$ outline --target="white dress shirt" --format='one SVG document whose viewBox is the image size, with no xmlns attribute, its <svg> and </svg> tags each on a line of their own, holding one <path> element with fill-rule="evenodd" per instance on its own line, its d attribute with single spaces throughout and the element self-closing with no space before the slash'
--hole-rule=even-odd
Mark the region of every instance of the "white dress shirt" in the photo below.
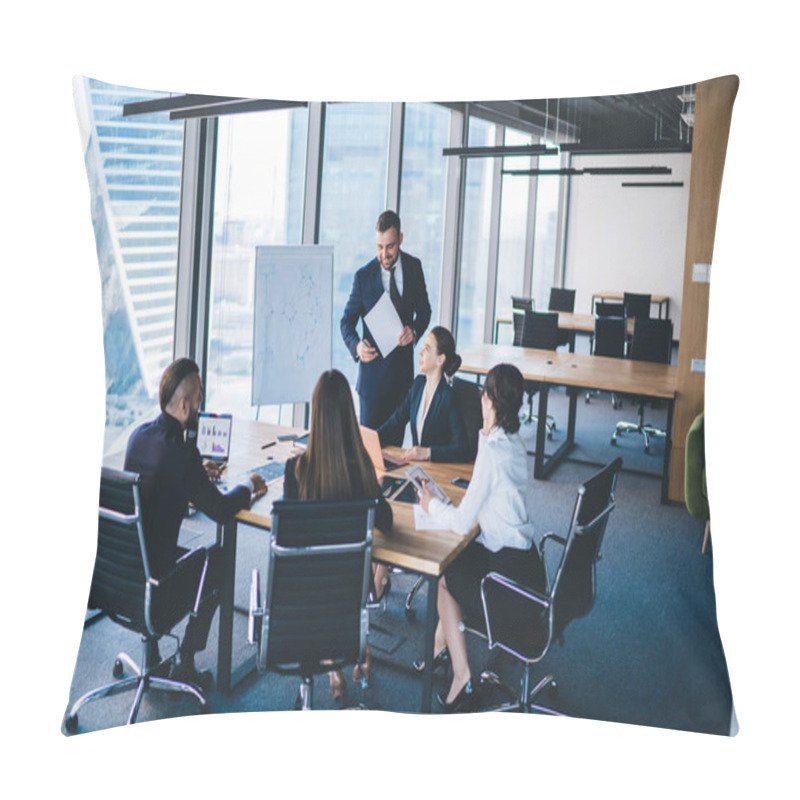
<svg viewBox="0 0 800 800">
<path fill-rule="evenodd" d="M 526 506 L 526 492 L 528 477 L 528 468 L 525 447 L 519 434 L 508 434 L 500 427 L 487 434 L 479 433 L 478 452 L 470 484 L 459 506 L 445 504 L 433 498 L 428 506 L 430 514 L 462 536 L 468 534 L 477 520 L 481 530 L 476 540 L 495 553 L 505 547 L 528 549 L 534 541 L 534 530 Z"/>
<path fill-rule="evenodd" d="M 399 293 L 402 299 L 403 293 L 403 272 L 401 260 L 401 256 L 399 254 L 395 265 L 395 281 Z M 387 270 L 380 266 L 381 278 L 384 290 L 388 294 L 390 290 L 391 270 Z"/>
</svg>

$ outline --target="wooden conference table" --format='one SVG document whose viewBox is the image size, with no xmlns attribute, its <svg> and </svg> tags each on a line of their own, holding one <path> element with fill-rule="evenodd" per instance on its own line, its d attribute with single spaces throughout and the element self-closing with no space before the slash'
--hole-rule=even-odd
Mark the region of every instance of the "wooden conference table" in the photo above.
<svg viewBox="0 0 800 800">
<path fill-rule="evenodd" d="M 422 678 L 421 712 L 431 711 L 432 671 L 438 580 L 445 569 L 477 534 L 477 526 L 469 536 L 463 537 L 452 531 L 415 529 L 413 505 L 391 501 L 394 518 L 393 530 L 387 536 L 376 528 L 374 532 L 372 556 L 374 560 L 421 574 L 428 585 L 424 651 L 421 655 L 426 665 Z M 225 694 L 255 667 L 255 655 L 234 670 L 232 666 L 232 654 L 237 528 L 240 523 L 267 530 L 271 527 L 272 503 L 282 496 L 282 479 L 270 483 L 268 493 L 248 510 L 240 512 L 232 522 L 218 525 L 217 534 L 223 550 L 223 576 L 221 584 L 217 686 Z M 228 474 L 235 475 L 247 472 L 264 463 L 270 455 L 275 462 L 284 462 L 293 452 L 292 442 L 280 442 L 264 451 L 263 446 L 283 434 L 303 431 L 254 421 L 234 419 Z M 456 477 L 471 478 L 473 464 L 443 464 L 423 463 L 424 468 L 454 502 L 459 502 L 465 491 L 452 485 L 451 480 Z M 406 468 L 402 467 L 388 474 L 403 476 Z M 400 448 L 386 448 L 398 456 L 402 452 Z"/>
<path fill-rule="evenodd" d="M 597 390 L 642 396 L 666 401 L 668 406 L 666 433 L 661 481 L 661 503 L 667 503 L 672 424 L 676 391 L 677 366 L 640 361 L 492 344 L 484 344 L 467 348 L 461 352 L 462 362 L 460 371 L 484 376 L 495 364 L 503 362 L 513 364 L 519 368 L 525 380 L 538 383 L 538 415 L 534 464 L 534 478 L 544 479 L 574 448 L 577 399 L 582 390 Z M 551 455 L 545 456 L 546 419 L 549 389 L 553 386 L 566 386 L 569 398 L 569 409 L 566 441 Z"/>
<path fill-rule="evenodd" d="M 576 333 L 594 334 L 595 315 L 591 314 L 568 312 L 557 312 L 559 316 L 558 326 L 560 330 L 569 332 L 569 351 L 574 353 Z M 513 324 L 513 319 L 509 317 L 496 318 L 494 333 L 494 342 L 497 343 L 499 327 L 502 324 Z M 627 322 L 628 335 L 632 337 L 633 331 L 634 319 L 630 318 Z M 556 313 L 546 311 L 542 313 Z"/>
</svg>

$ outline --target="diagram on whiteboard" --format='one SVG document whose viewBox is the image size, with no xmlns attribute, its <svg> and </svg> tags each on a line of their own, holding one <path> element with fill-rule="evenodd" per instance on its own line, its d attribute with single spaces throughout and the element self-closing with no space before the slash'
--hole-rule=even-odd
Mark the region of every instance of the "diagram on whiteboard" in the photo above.
<svg viewBox="0 0 800 800">
<path fill-rule="evenodd" d="M 251 402 L 256 405 L 308 402 L 320 373 L 331 368 L 332 301 L 333 279 L 333 248 L 329 246 L 305 246 L 256 247 L 254 322 L 253 379 Z"/>
</svg>

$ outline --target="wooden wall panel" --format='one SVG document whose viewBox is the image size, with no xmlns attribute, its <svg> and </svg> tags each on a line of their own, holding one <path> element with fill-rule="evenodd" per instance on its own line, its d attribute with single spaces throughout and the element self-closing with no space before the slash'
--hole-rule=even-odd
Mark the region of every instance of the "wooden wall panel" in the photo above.
<svg viewBox="0 0 800 800">
<path fill-rule="evenodd" d="M 706 359 L 709 296 L 709 284 L 693 282 L 693 267 L 695 263 L 712 263 L 718 207 L 733 105 L 739 85 L 738 76 L 726 76 L 697 83 L 691 167 L 678 365 L 677 392 L 672 438 L 673 442 L 668 496 L 670 500 L 684 501 L 685 438 L 692 421 L 704 407 L 705 374 L 691 372 L 692 359 Z"/>
</svg>

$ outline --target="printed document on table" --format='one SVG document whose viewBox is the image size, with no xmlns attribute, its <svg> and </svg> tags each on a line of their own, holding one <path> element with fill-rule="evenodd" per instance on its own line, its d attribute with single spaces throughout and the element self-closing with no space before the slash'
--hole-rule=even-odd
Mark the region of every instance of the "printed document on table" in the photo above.
<svg viewBox="0 0 800 800">
<path fill-rule="evenodd" d="M 414 505 L 414 514 L 416 530 L 449 530 L 449 526 L 436 521 L 435 518 L 423 510 L 421 506 L 417 505 Z"/>
<path fill-rule="evenodd" d="M 388 293 L 384 292 L 370 311 L 364 316 L 364 320 L 369 329 L 375 344 L 384 358 L 398 346 L 398 342 L 403 330 L 403 325 L 400 319 Z"/>
</svg>

